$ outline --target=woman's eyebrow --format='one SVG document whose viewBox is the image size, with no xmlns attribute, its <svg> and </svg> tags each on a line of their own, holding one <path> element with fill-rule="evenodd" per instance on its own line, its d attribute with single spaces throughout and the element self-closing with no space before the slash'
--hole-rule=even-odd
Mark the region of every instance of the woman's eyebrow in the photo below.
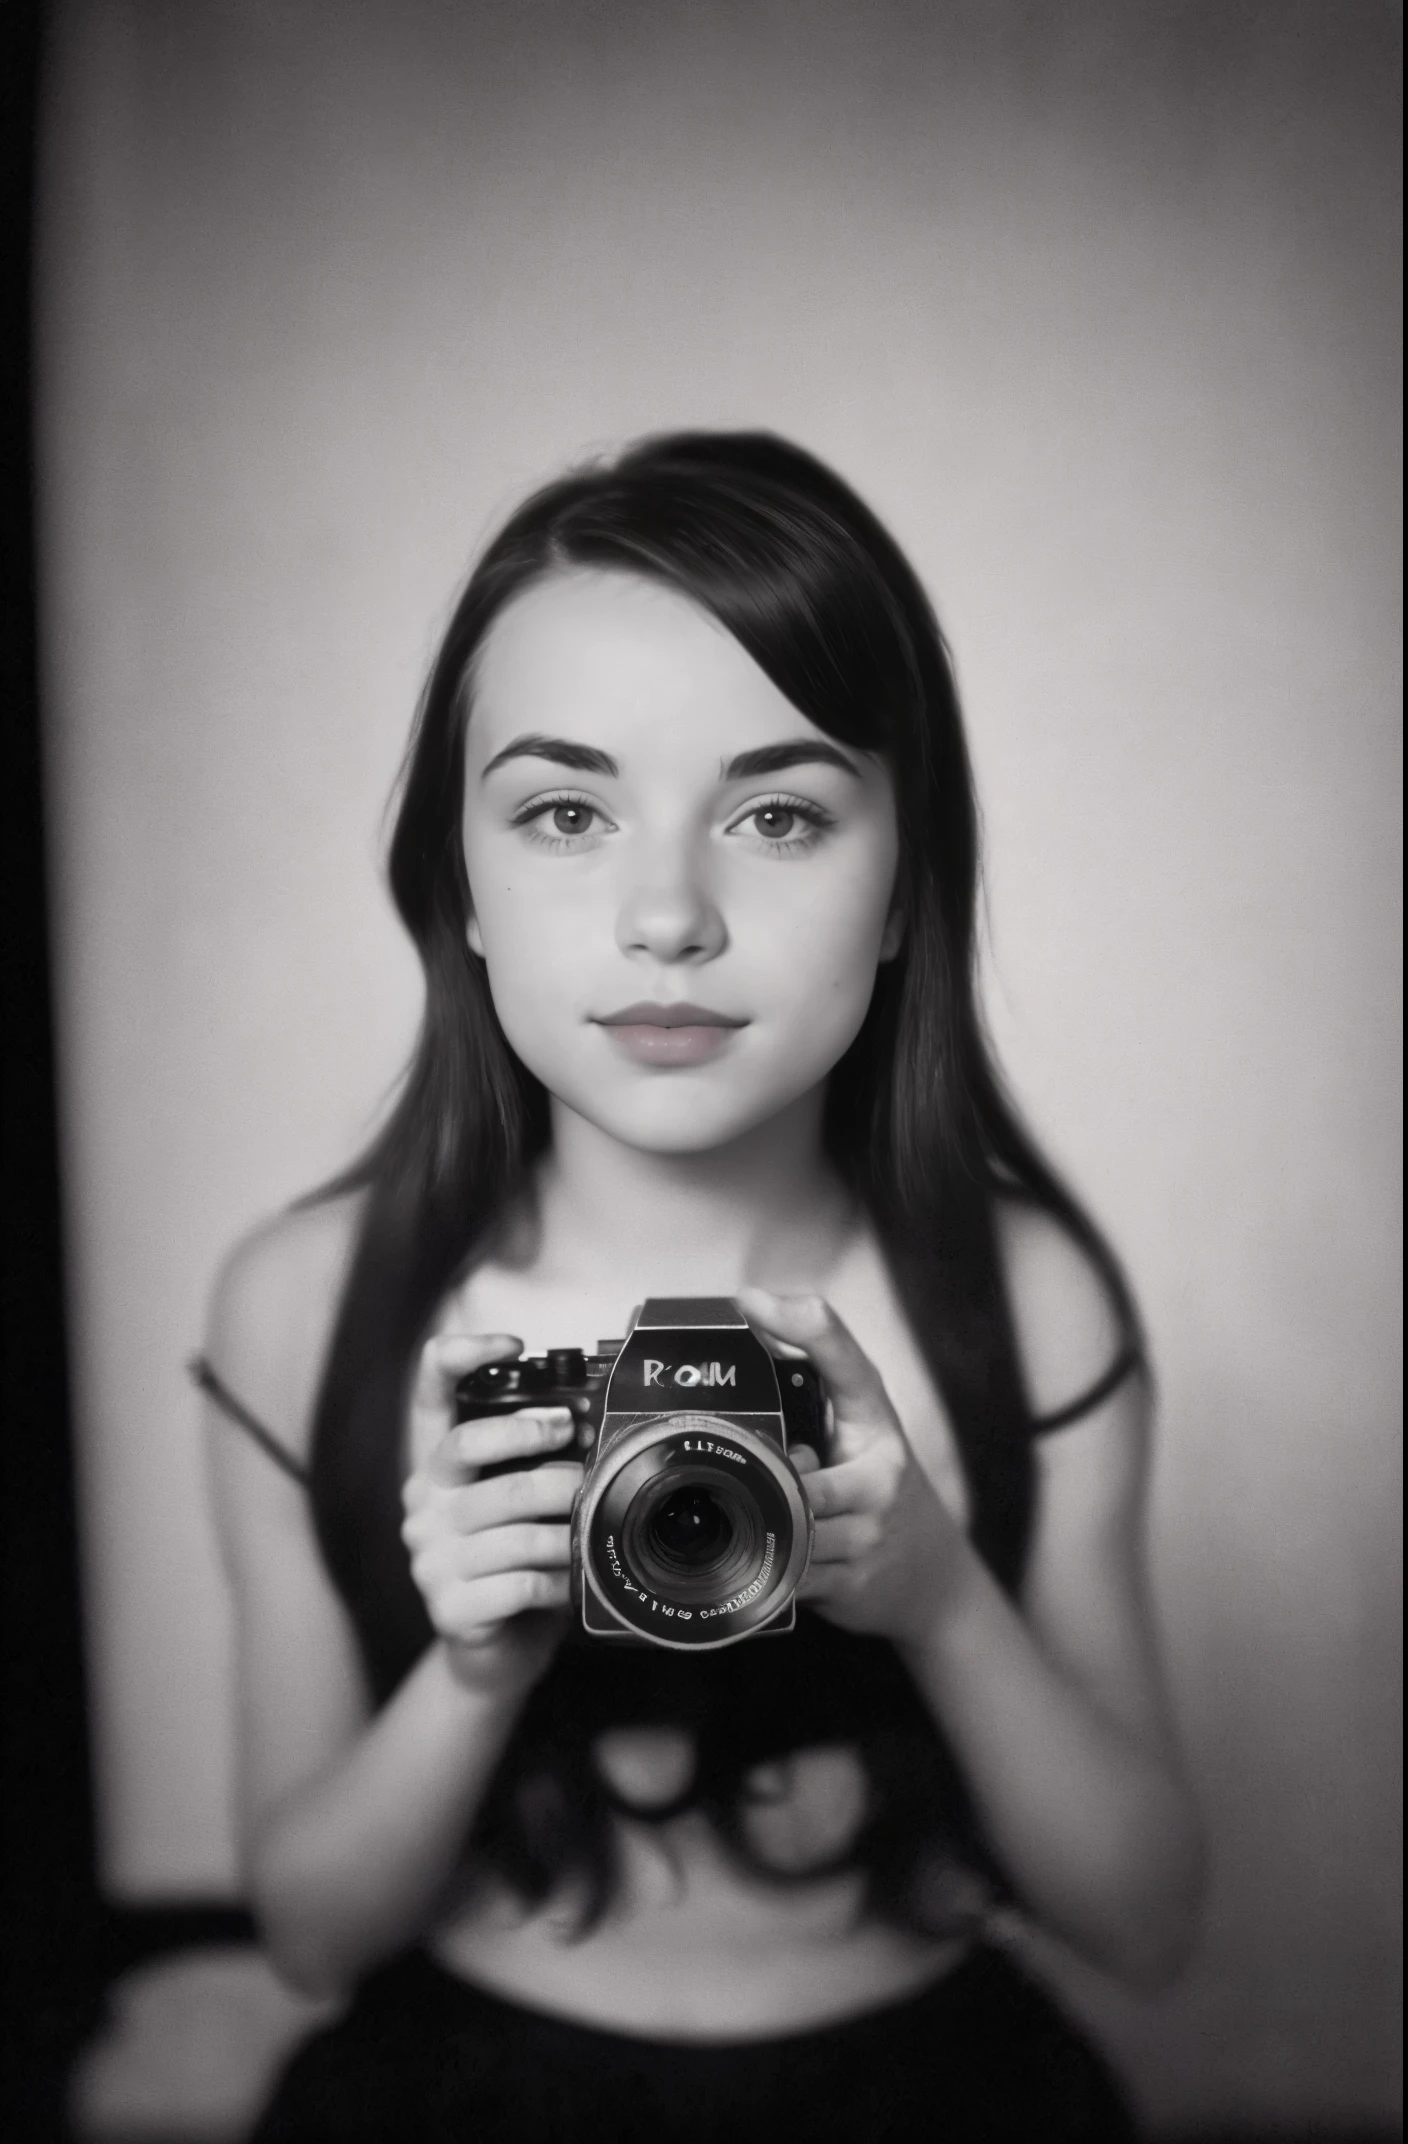
<svg viewBox="0 0 1408 2144">
<path fill-rule="evenodd" d="M 848 756 L 836 747 L 819 741 L 797 741 L 758 748 L 736 755 L 722 770 L 723 779 L 730 780 L 774 774 L 799 765 L 814 763 L 833 765 L 849 775 L 859 778 L 860 770 Z"/>
<path fill-rule="evenodd" d="M 829 764 L 858 779 L 860 770 L 844 752 L 821 740 L 780 743 L 739 753 L 721 767 L 721 779 L 728 781 L 772 775 L 803 764 Z M 487 762 L 480 779 L 512 760 L 527 757 L 544 759 L 574 770 L 616 778 L 621 770 L 615 758 L 597 748 L 570 740 L 533 733 L 515 739 Z"/>
<path fill-rule="evenodd" d="M 528 757 L 545 759 L 575 770 L 615 778 L 619 773 L 618 763 L 609 755 L 585 744 L 538 734 L 529 734 L 514 740 L 490 760 L 482 771 L 481 780 L 504 764 L 517 758 Z"/>
</svg>

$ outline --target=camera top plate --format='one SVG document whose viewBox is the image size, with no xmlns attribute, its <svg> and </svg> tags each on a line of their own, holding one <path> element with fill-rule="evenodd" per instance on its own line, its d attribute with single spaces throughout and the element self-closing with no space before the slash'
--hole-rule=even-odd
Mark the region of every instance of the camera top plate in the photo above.
<svg viewBox="0 0 1408 2144">
<path fill-rule="evenodd" d="M 774 1358 L 754 1333 L 736 1305 L 727 1299 L 657 1298 L 643 1304 L 611 1372 L 606 1393 L 604 1433 L 608 1434 L 617 1426 L 613 1419 L 702 1406 L 729 1416 L 770 1416 L 776 1418 L 775 1436 L 782 1437 L 782 1400 Z"/>
</svg>

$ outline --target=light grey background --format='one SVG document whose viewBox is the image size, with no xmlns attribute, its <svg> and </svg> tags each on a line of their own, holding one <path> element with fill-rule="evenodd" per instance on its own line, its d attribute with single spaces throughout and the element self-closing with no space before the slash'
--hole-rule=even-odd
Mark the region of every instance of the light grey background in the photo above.
<svg viewBox="0 0 1408 2144">
<path fill-rule="evenodd" d="M 1155 2004 L 1127 2000 L 1060 1965 L 1160 2119 L 1382 2117 L 1395 2104 L 1398 1481 L 1396 15 L 1378 4 L 1073 4 L 408 4 L 408 0 L 71 0 L 57 10 L 45 160 L 41 348 L 50 792 L 85 1545 L 107 1880 L 124 1896 L 218 1891 L 231 1885 L 226 1623 L 183 1368 L 218 1252 L 244 1225 L 336 1168 L 366 1131 L 410 1044 L 419 981 L 377 881 L 383 809 L 422 671 L 475 544 L 530 483 L 580 452 L 667 424 L 769 424 L 830 458 L 886 516 L 936 594 L 965 690 L 990 839 L 991 1016 L 1021 1097 L 1125 1249 L 1155 1333 L 1163 1393 L 1154 1550 L 1176 1687 L 1217 1857 L 1206 1941 L 1186 1985 Z"/>
</svg>

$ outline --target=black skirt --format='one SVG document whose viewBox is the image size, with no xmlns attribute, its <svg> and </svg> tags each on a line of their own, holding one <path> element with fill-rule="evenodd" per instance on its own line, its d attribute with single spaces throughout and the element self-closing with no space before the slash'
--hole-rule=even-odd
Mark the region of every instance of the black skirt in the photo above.
<svg viewBox="0 0 1408 2144">
<path fill-rule="evenodd" d="M 934 2144 L 1130 2144 L 1136 2129 L 1108 2068 L 1050 1998 L 997 1952 L 979 1948 L 949 1974 L 914 1997 L 835 2025 L 773 2039 L 722 2044 L 641 2039 L 540 2014 L 476 1988 L 417 1952 L 369 1977 L 345 2017 L 304 2044 L 290 2063 L 250 2144 L 545 2144 L 749 2144 L 763 2138 L 789 2144 L 893 2144 L 932 2137 Z"/>
</svg>

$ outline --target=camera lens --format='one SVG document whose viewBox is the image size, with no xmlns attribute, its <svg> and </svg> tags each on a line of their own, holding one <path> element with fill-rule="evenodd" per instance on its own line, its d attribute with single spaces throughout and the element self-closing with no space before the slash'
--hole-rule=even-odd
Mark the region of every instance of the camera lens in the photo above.
<svg viewBox="0 0 1408 2144">
<path fill-rule="evenodd" d="M 805 1495 L 783 1453 L 754 1431 L 725 1418 L 683 1412 L 645 1421 L 619 1442 L 615 1465 L 587 1490 L 587 1507 L 577 1522 L 583 1584 L 620 1627 L 653 1643 L 685 1648 L 717 1648 L 775 1621 L 789 1604 L 806 1564 L 810 1535 Z"/>
<path fill-rule="evenodd" d="M 652 1545 L 666 1559 L 692 1568 L 711 1560 L 729 1545 L 733 1532 L 727 1515 L 709 1488 L 697 1484 L 675 1490 L 654 1511 L 649 1530 Z"/>
</svg>

